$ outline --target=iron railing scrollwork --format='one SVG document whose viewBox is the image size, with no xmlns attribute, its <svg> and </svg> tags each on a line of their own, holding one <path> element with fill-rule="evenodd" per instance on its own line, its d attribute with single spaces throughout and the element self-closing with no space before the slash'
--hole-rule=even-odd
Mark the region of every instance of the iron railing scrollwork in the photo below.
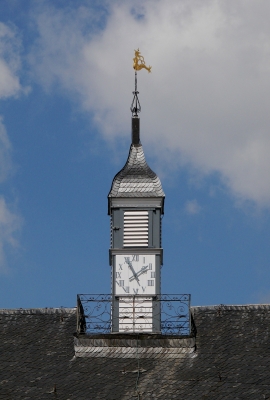
<svg viewBox="0 0 270 400">
<path fill-rule="evenodd" d="M 77 297 L 77 334 L 89 334 L 112 333 L 112 328 L 115 322 L 113 318 L 119 319 L 118 323 L 119 327 L 119 332 L 131 333 L 140 331 L 144 332 L 155 332 L 151 327 L 154 326 L 160 326 L 156 332 L 161 334 L 170 335 L 187 336 L 191 334 L 190 294 L 168 295 L 169 294 L 146 297 L 128 296 L 118 299 L 118 303 L 113 301 L 113 296 L 104 294 L 96 295 L 79 294 Z M 117 317 L 112 317 L 118 313 L 114 313 L 113 307 L 118 307 L 120 311 Z M 151 311 L 149 308 L 149 298 L 151 302 Z"/>
<path fill-rule="evenodd" d="M 178 335 L 189 335 L 191 330 L 190 304 L 190 294 L 174 295 L 170 295 L 169 294 L 157 296 L 160 303 L 161 321 L 161 331 L 163 334 Z"/>
<path fill-rule="evenodd" d="M 99 333 L 110 333 L 111 329 L 111 312 L 112 296 L 104 294 L 96 295 L 92 295 L 78 294 L 77 297 L 78 310 L 77 323 L 77 332 L 81 334 L 84 333 L 90 334 Z"/>
</svg>

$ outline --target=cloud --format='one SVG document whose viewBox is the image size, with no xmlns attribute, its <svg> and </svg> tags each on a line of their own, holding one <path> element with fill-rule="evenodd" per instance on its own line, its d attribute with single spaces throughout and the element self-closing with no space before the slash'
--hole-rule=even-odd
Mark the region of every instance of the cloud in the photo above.
<svg viewBox="0 0 270 400">
<path fill-rule="evenodd" d="M 2 121 L 2 117 L 0 115 L 0 183 L 4 181 L 7 177 L 12 167 L 11 156 L 10 151 L 11 153 L 11 144 L 8 137 L 5 127 Z"/>
<path fill-rule="evenodd" d="M 186 213 L 190 214 L 191 215 L 197 214 L 201 211 L 201 207 L 198 203 L 197 200 L 189 200 L 191 201 L 187 201 L 185 205 L 185 209 Z"/>
<path fill-rule="evenodd" d="M 20 59 L 19 52 L 20 42 L 16 36 L 16 32 L 6 25 L 0 22 L 0 99 L 18 95 L 22 88 L 17 73 L 20 67 Z"/>
<path fill-rule="evenodd" d="M 7 254 L 11 248 L 14 251 L 19 245 L 16 236 L 20 230 L 22 225 L 22 219 L 15 213 L 11 211 L 7 205 L 5 200 L 3 196 L 0 196 L 0 272 L 5 272 L 7 269 Z"/>
<path fill-rule="evenodd" d="M 130 119 L 129 108 L 132 96 L 134 74 L 132 67 L 133 50 L 139 47 L 147 63 L 153 66 L 151 75 L 142 70 L 138 75 L 138 82 L 142 107 L 141 119 L 142 141 L 152 146 L 161 159 L 169 159 L 176 169 L 187 162 L 204 174 L 218 173 L 222 181 L 238 199 L 251 200 L 262 206 L 270 206 L 270 111 L 270 28 L 269 21 L 270 3 L 263 0 L 226 0 L 208 0 L 200 3 L 196 0 L 120 1 L 108 3 L 106 13 L 101 15 L 99 10 L 82 7 L 72 11 L 47 8 L 35 15 L 39 36 L 31 54 L 31 64 L 38 80 L 49 90 L 54 90 L 56 86 L 69 93 L 84 110 L 90 112 L 104 137 L 110 140 L 120 136 L 129 135 Z M 88 17 L 90 29 L 86 29 Z"/>
<path fill-rule="evenodd" d="M 262 291 L 253 294 L 253 298 L 254 298 L 256 303 L 261 304 L 270 304 L 270 292 L 266 290 L 260 290 Z"/>
<path fill-rule="evenodd" d="M 10 97 L 18 96 L 22 92 L 27 92 L 29 88 L 22 88 L 20 83 L 18 74 L 21 66 L 20 59 L 20 42 L 16 35 L 16 31 L 10 27 L 0 22 L 0 100 Z M 4 196 L 0 194 L 0 272 L 6 272 L 8 267 L 8 258 L 10 250 L 14 251 L 19 245 L 16 237 L 22 225 L 22 218 L 8 206 Z M 12 147 L 5 127 L 0 114 L 0 183 L 4 182 L 8 177 L 12 169 L 11 151 Z"/>
<path fill-rule="evenodd" d="M 16 239 L 16 236 L 20 230 L 22 222 L 22 218 L 16 213 L 11 211 L 5 200 L 4 196 L 0 194 L 0 272 L 6 272 L 8 267 L 7 256 L 11 248 L 13 251 L 18 247 L 18 243 Z M 8 137 L 5 127 L 0 116 L 0 183 L 4 182 L 8 177 L 12 170 L 11 148 L 11 144 Z"/>
</svg>

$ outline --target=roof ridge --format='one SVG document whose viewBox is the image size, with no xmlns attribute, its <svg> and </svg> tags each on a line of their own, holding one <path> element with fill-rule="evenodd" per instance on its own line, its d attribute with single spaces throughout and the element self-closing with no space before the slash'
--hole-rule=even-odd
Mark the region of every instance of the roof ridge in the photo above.
<svg viewBox="0 0 270 400">
<path fill-rule="evenodd" d="M 230 305 L 218 304 L 220 305 L 202 306 L 193 306 L 192 305 L 191 310 L 206 311 L 211 311 L 215 312 L 218 310 L 229 310 L 240 311 L 244 309 L 249 310 L 263 309 L 267 309 L 270 310 L 270 304 L 256 304 L 236 305 Z"/>
<path fill-rule="evenodd" d="M 10 309 L 0 309 L 0 314 L 49 314 L 59 314 L 68 313 L 72 314 L 76 312 L 76 307 L 72 308 L 59 307 L 55 308 L 28 308 L 22 309 L 24 308 Z"/>
</svg>

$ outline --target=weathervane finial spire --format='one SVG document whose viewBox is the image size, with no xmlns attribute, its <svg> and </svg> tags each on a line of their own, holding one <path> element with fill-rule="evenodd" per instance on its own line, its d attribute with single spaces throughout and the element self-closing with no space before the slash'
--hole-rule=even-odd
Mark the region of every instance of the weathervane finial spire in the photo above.
<svg viewBox="0 0 270 400">
<path fill-rule="evenodd" d="M 135 51 L 135 57 L 133 59 L 133 67 L 135 71 L 139 71 L 143 68 L 145 68 L 150 74 L 152 66 L 147 67 L 145 64 L 144 57 L 140 54 L 139 47 L 138 49 L 133 51 Z"/>
<path fill-rule="evenodd" d="M 134 117 L 138 117 L 138 113 L 142 110 L 141 109 L 140 103 L 138 97 L 139 92 L 137 90 L 137 71 L 138 71 L 144 68 L 145 69 L 146 69 L 150 74 L 152 66 L 147 67 L 145 64 L 144 57 L 140 54 L 139 47 L 138 49 L 133 51 L 135 51 L 135 56 L 133 59 L 133 68 L 135 71 L 135 90 L 133 93 L 133 99 L 130 110 L 131 110 L 133 118 Z"/>
</svg>

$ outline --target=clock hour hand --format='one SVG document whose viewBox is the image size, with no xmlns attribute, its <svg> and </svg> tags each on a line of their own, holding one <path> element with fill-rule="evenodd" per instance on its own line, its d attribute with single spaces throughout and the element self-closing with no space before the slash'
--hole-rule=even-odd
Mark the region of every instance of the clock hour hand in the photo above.
<svg viewBox="0 0 270 400">
<path fill-rule="evenodd" d="M 138 284 L 139 285 L 140 285 L 139 280 L 137 274 L 134 269 L 130 261 L 128 261 L 128 265 L 133 275 L 132 280 L 135 279 L 136 279 L 136 280 Z M 130 279 L 131 281 L 131 278 Z"/>
</svg>

